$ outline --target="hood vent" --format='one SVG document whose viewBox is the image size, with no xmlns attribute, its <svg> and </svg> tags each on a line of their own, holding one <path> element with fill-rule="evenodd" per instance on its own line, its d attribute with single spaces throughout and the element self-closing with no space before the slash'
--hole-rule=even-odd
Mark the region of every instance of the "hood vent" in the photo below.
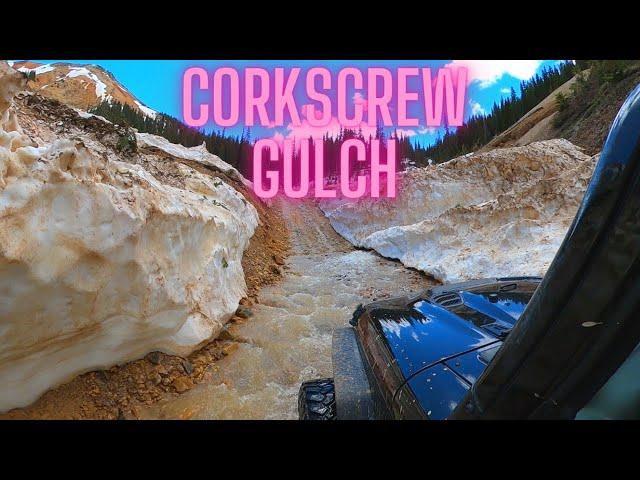
<svg viewBox="0 0 640 480">
<path fill-rule="evenodd" d="M 437 304 L 445 308 L 450 308 L 462 305 L 463 303 L 461 296 L 457 293 L 453 292 L 450 292 L 442 294 L 433 297 L 432 301 Z"/>
</svg>

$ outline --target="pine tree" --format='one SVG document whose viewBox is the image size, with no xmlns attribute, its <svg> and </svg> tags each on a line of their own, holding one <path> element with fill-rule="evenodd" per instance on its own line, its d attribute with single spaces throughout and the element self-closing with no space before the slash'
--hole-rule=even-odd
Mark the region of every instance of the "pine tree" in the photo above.
<svg viewBox="0 0 640 480">
<path fill-rule="evenodd" d="M 575 73 L 575 66 L 570 62 L 565 62 L 556 66 L 545 68 L 530 80 L 521 82 L 519 97 L 513 88 L 509 97 L 503 98 L 492 107 L 491 112 L 487 115 L 475 115 L 471 117 L 460 127 L 453 131 L 446 132 L 432 145 L 426 148 L 414 147 L 410 153 L 414 162 L 419 165 L 424 165 L 429 157 L 438 163 L 470 152 L 484 145 L 494 137 L 507 129 L 561 85 L 570 79 Z"/>
</svg>

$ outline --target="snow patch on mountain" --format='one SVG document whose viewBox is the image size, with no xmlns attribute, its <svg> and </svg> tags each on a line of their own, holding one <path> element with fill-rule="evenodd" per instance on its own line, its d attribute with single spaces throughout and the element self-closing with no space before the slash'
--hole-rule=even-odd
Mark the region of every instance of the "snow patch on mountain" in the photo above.
<svg viewBox="0 0 640 480">
<path fill-rule="evenodd" d="M 147 107 L 138 101 L 136 100 L 135 102 L 136 104 L 142 112 L 143 113 L 147 116 L 153 119 L 155 119 L 157 115 L 157 112 L 152 109 L 148 107 Z"/>
<path fill-rule="evenodd" d="M 91 72 L 85 67 L 70 67 L 66 77 L 73 78 L 81 76 L 87 77 L 95 83 L 96 95 L 99 98 L 104 101 L 106 97 L 107 88 L 106 84 L 99 79 L 97 75 Z"/>
<path fill-rule="evenodd" d="M 55 70 L 55 66 L 54 68 L 51 64 L 46 64 L 33 68 L 21 67 L 17 70 L 25 73 L 29 73 L 33 72 L 37 75 L 49 72 Z M 11 67 L 14 64 L 10 64 Z"/>
</svg>

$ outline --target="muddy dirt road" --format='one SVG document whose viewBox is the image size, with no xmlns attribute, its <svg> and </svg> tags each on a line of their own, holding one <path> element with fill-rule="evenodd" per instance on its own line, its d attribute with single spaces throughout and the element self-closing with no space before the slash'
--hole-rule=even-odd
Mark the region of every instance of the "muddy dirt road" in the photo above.
<svg viewBox="0 0 640 480">
<path fill-rule="evenodd" d="M 370 252 L 357 250 L 335 232 L 315 204 L 309 201 L 299 202 L 282 201 L 278 204 L 290 229 L 291 254 L 287 259 L 282 280 L 275 285 L 263 289 L 259 295 L 259 303 L 251 307 L 252 315 L 245 323 L 230 325 L 229 332 L 236 341 L 228 346 L 234 351 L 212 367 L 211 380 L 182 395 L 158 404 L 140 413 L 141 418 L 240 419 L 297 419 L 297 392 L 301 381 L 331 375 L 331 336 L 333 328 L 345 326 L 357 304 L 422 289 L 433 283 L 425 276 Z"/>
</svg>

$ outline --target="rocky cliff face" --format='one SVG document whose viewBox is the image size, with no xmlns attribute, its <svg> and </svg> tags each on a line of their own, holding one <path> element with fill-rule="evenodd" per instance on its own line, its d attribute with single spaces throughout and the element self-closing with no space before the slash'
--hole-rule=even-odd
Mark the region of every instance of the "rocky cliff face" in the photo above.
<svg viewBox="0 0 640 480">
<path fill-rule="evenodd" d="M 136 359 L 155 349 L 183 356 L 217 335 L 246 292 L 241 257 L 258 223 L 257 211 L 242 195 L 224 181 L 204 175 L 166 155 L 170 143 L 156 139 L 140 139 L 138 147 L 120 128 L 102 120 L 66 109 L 68 118 L 54 124 L 48 123 L 46 110 L 36 116 L 20 111 L 10 100 L 24 85 L 24 77 L 0 61 L 0 384 L 0 412 L 31 403 L 44 391 L 82 372 Z M 174 157 L 184 151 L 190 159 L 232 170 L 218 158 L 199 149 L 172 148 Z M 28 106 L 30 98 L 28 94 L 20 101 Z"/>
<path fill-rule="evenodd" d="M 500 149 L 464 156 L 436 166 L 410 170 L 401 176 L 399 198 L 389 201 L 373 201 L 365 198 L 357 202 L 337 201 L 323 201 L 321 207 L 336 230 L 355 245 L 376 250 L 384 256 L 398 259 L 407 266 L 419 269 L 444 282 L 483 277 L 517 275 L 543 275 L 560 245 L 580 203 L 595 164 L 595 159 L 583 154 L 579 148 L 565 140 L 551 140 L 520 147 Z"/>
</svg>

